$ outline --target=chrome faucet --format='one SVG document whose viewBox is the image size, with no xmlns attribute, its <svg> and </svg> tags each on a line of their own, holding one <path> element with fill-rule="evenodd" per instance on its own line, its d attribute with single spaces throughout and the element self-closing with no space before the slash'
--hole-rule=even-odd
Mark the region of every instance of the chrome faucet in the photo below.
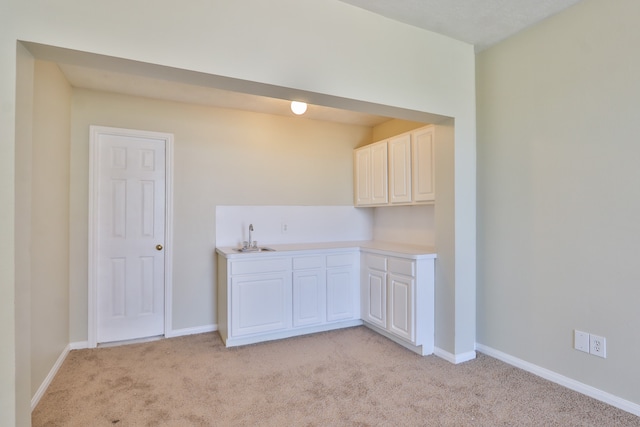
<svg viewBox="0 0 640 427">
<path fill-rule="evenodd" d="M 252 233 L 254 230 L 253 226 L 251 223 L 249 226 L 249 240 L 248 238 L 249 247 L 255 246 L 252 240 Z"/>
</svg>

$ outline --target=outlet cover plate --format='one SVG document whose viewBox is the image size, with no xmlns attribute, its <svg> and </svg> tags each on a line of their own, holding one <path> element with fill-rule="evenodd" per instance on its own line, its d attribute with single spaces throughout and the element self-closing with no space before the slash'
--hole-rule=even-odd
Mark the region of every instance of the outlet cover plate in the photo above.
<svg viewBox="0 0 640 427">
<path fill-rule="evenodd" d="M 591 334 L 590 337 L 590 354 L 594 355 L 599 357 L 606 358 L 606 339 L 607 338 Z"/>
</svg>

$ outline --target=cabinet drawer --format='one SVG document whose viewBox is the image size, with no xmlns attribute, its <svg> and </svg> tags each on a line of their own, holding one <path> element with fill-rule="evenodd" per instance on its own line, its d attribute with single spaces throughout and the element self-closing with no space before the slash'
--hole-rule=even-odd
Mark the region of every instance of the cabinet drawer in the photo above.
<svg viewBox="0 0 640 427">
<path fill-rule="evenodd" d="M 396 258 L 389 258 L 388 262 L 389 272 L 414 277 L 415 275 L 415 261 L 406 259 Z"/>
<path fill-rule="evenodd" d="M 235 261 L 231 262 L 231 275 L 263 273 L 285 271 L 290 268 L 290 261 L 286 258 L 278 258 L 276 259 L 255 259 L 243 261 Z"/>
<path fill-rule="evenodd" d="M 383 271 L 387 271 L 387 257 L 371 254 L 366 254 L 365 260 L 366 266 L 372 269 Z"/>
<path fill-rule="evenodd" d="M 327 268 L 333 267 L 350 266 L 355 265 L 355 260 L 356 254 L 352 253 L 346 253 L 342 254 L 327 255 L 326 259 L 327 265 L 326 263 Z"/>
<path fill-rule="evenodd" d="M 306 256 L 304 257 L 299 257 L 293 258 L 293 269 L 296 270 L 306 269 L 323 268 L 324 266 L 324 256 Z"/>
</svg>

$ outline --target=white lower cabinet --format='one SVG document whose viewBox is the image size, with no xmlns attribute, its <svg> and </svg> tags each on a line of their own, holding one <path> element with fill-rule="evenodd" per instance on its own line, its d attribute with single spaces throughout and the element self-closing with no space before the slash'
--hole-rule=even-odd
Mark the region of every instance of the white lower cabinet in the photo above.
<svg viewBox="0 0 640 427">
<path fill-rule="evenodd" d="M 231 279 L 231 332 L 233 336 L 238 336 L 282 330 L 291 327 L 291 279 L 288 273 L 272 273 L 270 274 L 257 274 L 233 277 Z"/>
<path fill-rule="evenodd" d="M 362 324 L 360 317 L 359 284 L 359 251 L 336 253 L 317 253 L 308 255 L 273 257 L 261 254 L 243 254 L 241 258 L 227 258 L 218 254 L 218 323 L 220 335 L 227 346 L 240 345 Z"/>
<path fill-rule="evenodd" d="M 293 326 L 297 327 L 321 324 L 326 321 L 326 278 L 324 257 L 320 256 L 312 256 L 308 257 L 299 257 L 293 258 Z"/>
<path fill-rule="evenodd" d="M 363 268 L 362 297 L 361 295 L 363 320 L 382 328 L 387 328 L 387 276 L 385 271 L 379 271 L 372 268 Z"/>
<path fill-rule="evenodd" d="M 278 257 L 279 258 L 244 259 L 226 263 L 223 270 L 229 273 L 225 279 L 226 287 L 225 297 L 228 306 L 222 311 L 228 314 L 228 318 L 224 328 L 228 330 L 229 336 L 235 337 L 288 329 L 291 324 L 291 283 L 290 262 L 288 258 Z"/>
<path fill-rule="evenodd" d="M 415 279 L 411 277 L 402 276 L 391 273 L 388 276 L 388 285 L 389 289 L 388 294 L 388 330 L 392 333 L 411 342 L 415 342 L 414 326 L 415 320 L 414 311 L 413 296 L 415 288 Z"/>
<path fill-rule="evenodd" d="M 373 252 L 362 250 L 334 250 L 299 251 L 289 254 L 245 254 L 228 257 L 218 253 L 218 330 L 227 347 L 253 343 L 363 324 L 414 351 L 424 355 L 434 353 L 434 254 L 404 255 L 377 250 Z"/>
<path fill-rule="evenodd" d="M 319 256 L 293 257 L 293 323 L 294 327 L 342 321 L 346 320 L 359 319 L 358 268 L 358 253 L 344 253 Z"/>
<path fill-rule="evenodd" d="M 326 284 L 327 296 L 326 305 L 327 322 L 335 322 L 356 319 L 360 320 L 359 285 L 359 252 L 351 252 L 349 253 L 333 254 L 327 255 Z"/>
<path fill-rule="evenodd" d="M 412 259 L 363 252 L 361 264 L 361 297 L 363 322 L 375 330 L 412 350 L 424 355 L 433 353 L 434 341 L 434 261 L 433 257 Z"/>
</svg>

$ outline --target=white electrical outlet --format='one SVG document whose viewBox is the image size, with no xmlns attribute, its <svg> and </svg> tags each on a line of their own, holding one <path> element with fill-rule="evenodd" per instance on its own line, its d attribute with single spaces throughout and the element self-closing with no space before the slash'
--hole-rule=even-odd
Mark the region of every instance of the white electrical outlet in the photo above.
<svg viewBox="0 0 640 427">
<path fill-rule="evenodd" d="M 584 352 L 589 353 L 590 351 L 590 336 L 588 333 L 576 330 L 574 330 L 574 349 Z"/>
<path fill-rule="evenodd" d="M 281 232 L 282 234 L 286 234 L 288 231 L 288 224 L 283 222 L 281 225 Z"/>
<path fill-rule="evenodd" d="M 590 354 L 594 355 L 599 357 L 606 358 L 606 339 L 607 338 L 591 334 L 590 337 Z"/>
</svg>

